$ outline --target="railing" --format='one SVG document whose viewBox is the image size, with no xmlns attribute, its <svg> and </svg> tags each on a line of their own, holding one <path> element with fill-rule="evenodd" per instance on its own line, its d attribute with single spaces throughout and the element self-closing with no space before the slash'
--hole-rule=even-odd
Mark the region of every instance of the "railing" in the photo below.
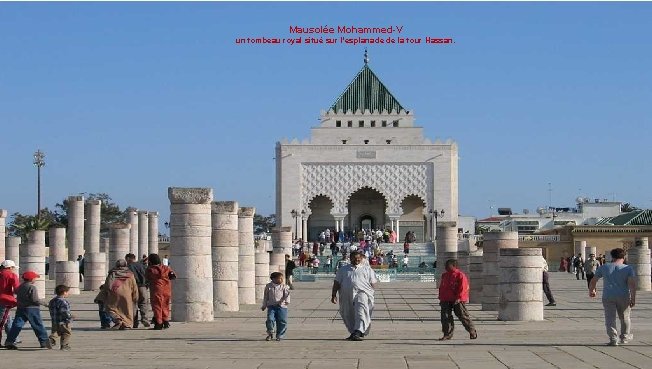
<svg viewBox="0 0 652 369">
<path fill-rule="evenodd" d="M 458 233 L 458 240 L 462 240 L 469 239 L 475 242 L 475 241 L 479 241 L 482 240 L 482 235 L 471 234 L 465 233 Z"/>
<path fill-rule="evenodd" d="M 388 268 L 385 265 L 384 268 L 378 267 L 373 267 L 379 282 L 406 281 L 433 282 L 435 281 L 436 270 L 433 267 L 421 268 L 410 267 L 406 268 Z M 319 280 L 332 280 L 335 275 L 335 269 L 327 270 L 320 267 L 318 270 L 314 270 L 306 268 L 301 268 L 299 267 L 294 270 L 294 278 L 296 281 L 309 282 L 313 282 Z"/>
<path fill-rule="evenodd" d="M 165 235 L 159 235 L 158 238 L 158 242 L 169 243 L 170 241 L 170 237 Z"/>
<path fill-rule="evenodd" d="M 518 237 L 519 241 L 525 241 L 546 242 L 560 242 L 560 235 L 519 235 Z"/>
</svg>

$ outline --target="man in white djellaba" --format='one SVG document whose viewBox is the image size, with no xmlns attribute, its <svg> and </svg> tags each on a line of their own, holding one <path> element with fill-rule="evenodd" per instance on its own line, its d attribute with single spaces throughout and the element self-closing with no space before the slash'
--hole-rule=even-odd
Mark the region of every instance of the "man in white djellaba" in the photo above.
<svg viewBox="0 0 652 369">
<path fill-rule="evenodd" d="M 369 334 L 371 322 L 371 317 L 374 305 L 374 286 L 378 281 L 375 273 L 368 263 L 363 263 L 364 256 L 359 252 L 353 251 L 350 256 L 351 264 L 345 265 L 338 269 L 333 285 L 331 301 L 334 304 L 338 303 L 338 294 L 339 296 L 339 311 L 343 321 L 350 334 L 347 340 L 358 341 L 362 341 L 364 336 Z"/>
</svg>

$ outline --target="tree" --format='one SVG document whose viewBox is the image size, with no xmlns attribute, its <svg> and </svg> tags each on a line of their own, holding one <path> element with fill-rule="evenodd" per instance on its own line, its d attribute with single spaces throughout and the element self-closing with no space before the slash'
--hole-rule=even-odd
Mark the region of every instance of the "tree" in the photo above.
<svg viewBox="0 0 652 369">
<path fill-rule="evenodd" d="M 276 218 L 275 214 L 271 214 L 268 216 L 263 216 L 260 214 L 255 214 L 253 219 L 254 225 L 254 232 L 257 233 L 266 232 L 270 232 L 272 228 L 276 227 Z"/>
<path fill-rule="evenodd" d="M 21 237 L 22 242 L 26 242 L 28 233 L 34 230 L 42 230 L 46 231 L 51 225 L 57 224 L 57 220 L 56 213 L 51 211 L 47 208 L 41 209 L 40 217 L 35 215 L 24 215 L 18 212 L 11 214 L 10 218 L 11 220 L 7 227 L 8 229 L 8 234 L 11 236 Z"/>
</svg>

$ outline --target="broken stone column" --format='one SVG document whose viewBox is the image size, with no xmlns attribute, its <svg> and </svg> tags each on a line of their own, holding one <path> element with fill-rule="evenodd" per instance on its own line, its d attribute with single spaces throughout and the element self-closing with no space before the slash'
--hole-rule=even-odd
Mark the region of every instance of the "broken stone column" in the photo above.
<svg viewBox="0 0 652 369">
<path fill-rule="evenodd" d="M 45 290 L 45 258 L 46 254 L 45 239 L 45 231 L 41 230 L 33 230 L 28 233 L 28 239 L 27 243 L 21 246 L 19 251 L 20 255 L 20 274 L 29 271 L 37 272 L 40 276 L 34 281 L 39 297 L 44 298 L 46 297 Z"/>
<path fill-rule="evenodd" d="M 499 260 L 499 250 L 503 248 L 518 248 L 518 232 L 488 232 L 483 234 L 483 276 L 482 299 L 481 303 L 483 311 L 497 311 L 499 299 L 499 283 L 500 271 L 498 262 Z M 541 277 L 539 282 L 541 283 Z"/>
<path fill-rule="evenodd" d="M 475 253 L 475 254 L 470 256 L 469 276 L 470 288 L 470 303 L 476 304 L 480 304 L 482 300 L 483 278 L 483 258 L 482 254 Z"/>
<path fill-rule="evenodd" d="M 84 251 L 84 221 L 85 217 L 84 210 L 84 196 L 69 196 L 67 200 L 68 206 L 68 227 L 67 231 L 68 243 L 68 261 L 76 261 L 79 255 L 83 255 Z"/>
<path fill-rule="evenodd" d="M 117 260 L 124 259 L 126 254 L 130 252 L 130 245 L 131 225 L 124 223 L 113 223 L 110 228 L 109 250 L 108 269 L 113 268 Z"/>
<path fill-rule="evenodd" d="M 582 254 L 582 258 L 585 262 L 586 258 L 586 241 L 575 241 L 574 244 L 574 255 L 577 256 L 578 254 Z"/>
<path fill-rule="evenodd" d="M 442 252 L 458 252 L 458 242 L 457 229 L 456 222 L 449 221 L 447 222 L 442 221 L 437 223 L 436 230 L 436 253 L 438 254 Z"/>
<path fill-rule="evenodd" d="M 171 203 L 170 208 L 170 262 L 177 274 L 177 278 L 172 285 L 172 317 L 173 321 L 192 322 L 213 321 L 214 317 L 213 306 L 213 278 L 211 256 L 211 203 L 213 199 L 213 190 L 209 188 L 179 188 L 169 187 L 168 192 L 168 197 Z"/>
<path fill-rule="evenodd" d="M 138 254 L 139 253 L 138 246 L 138 241 L 139 237 L 138 236 L 139 226 L 138 217 L 138 213 L 137 209 L 131 208 L 127 208 L 127 223 L 130 224 L 129 252 L 134 254 L 138 258 L 140 258 Z"/>
<path fill-rule="evenodd" d="M 270 259 L 270 273 L 277 272 L 285 273 L 285 255 L 287 254 L 292 255 L 292 227 L 280 227 L 272 230 L 272 244 L 273 250 Z"/>
<path fill-rule="evenodd" d="M 239 249 L 238 266 L 238 292 L 240 304 L 256 304 L 255 289 L 255 247 L 253 229 L 253 217 L 255 213 L 255 208 L 251 207 L 240 207 L 238 215 Z"/>
<path fill-rule="evenodd" d="M 85 253 L 98 253 L 99 251 L 101 220 L 101 200 L 87 200 L 85 206 L 85 217 L 84 240 L 84 249 Z"/>
<path fill-rule="evenodd" d="M 7 210 L 3 209 L 0 209 L 0 260 L 5 260 L 5 250 L 6 224 Z"/>
<path fill-rule="evenodd" d="M 94 291 L 99 289 L 99 288 L 104 282 L 107 275 L 106 264 L 106 254 L 98 252 L 96 253 L 87 253 L 84 258 L 84 291 Z"/>
<path fill-rule="evenodd" d="M 20 259 L 19 252 L 21 241 L 21 237 L 10 236 L 5 238 L 5 260 L 12 260 L 18 266 L 20 266 Z M 19 273 L 18 269 L 14 270 L 16 274 L 20 274 Z"/>
<path fill-rule="evenodd" d="M 499 302 L 498 319 L 504 321 L 543 321 L 543 314 L 542 277 L 543 273 L 542 262 L 542 248 L 500 248 Z"/>
<path fill-rule="evenodd" d="M 106 237 L 104 237 L 100 239 L 100 252 L 104 254 L 105 256 L 105 269 L 107 273 L 111 269 L 109 256 L 110 242 L 110 238 Z"/>
<path fill-rule="evenodd" d="M 148 255 L 149 239 L 149 219 L 147 211 L 138 211 L 138 253 L 135 254 L 138 260 L 142 260 L 143 255 Z"/>
<path fill-rule="evenodd" d="M 214 311 L 239 311 L 238 282 L 238 265 L 239 243 L 238 220 L 238 203 L 235 201 L 218 201 L 212 203 L 212 258 L 213 280 L 213 291 Z"/>
<path fill-rule="evenodd" d="M 258 240 L 255 252 L 255 297 L 257 302 L 261 302 L 264 294 L 265 287 L 270 280 L 269 276 L 270 274 L 269 254 L 267 250 L 267 240 Z"/>
<path fill-rule="evenodd" d="M 66 248 L 66 229 L 62 226 L 54 226 L 49 228 L 49 280 L 56 280 L 56 270 L 57 262 L 62 261 L 68 261 L 68 252 Z"/>
<path fill-rule="evenodd" d="M 159 250 L 158 241 L 158 226 L 159 216 L 158 212 L 152 212 L 154 211 L 148 213 L 148 254 L 158 254 Z"/>
<path fill-rule="evenodd" d="M 470 271 L 470 253 L 467 251 L 458 251 L 457 253 L 458 269 L 461 270 L 468 278 Z"/>
<path fill-rule="evenodd" d="M 597 258 L 597 247 L 593 246 L 586 246 L 585 249 L 585 253 L 587 260 L 591 254 L 594 254 Z"/>
<path fill-rule="evenodd" d="M 57 271 L 56 278 L 56 285 L 65 285 L 69 287 L 69 295 L 80 295 L 80 288 L 79 273 L 78 266 L 76 261 L 58 261 L 56 267 Z"/>
<path fill-rule="evenodd" d="M 651 291 L 652 289 L 651 277 L 650 252 L 648 241 L 648 237 L 637 237 L 635 240 L 635 246 L 627 251 L 627 261 L 628 265 L 631 265 L 635 272 L 637 284 L 637 291 Z"/>
</svg>

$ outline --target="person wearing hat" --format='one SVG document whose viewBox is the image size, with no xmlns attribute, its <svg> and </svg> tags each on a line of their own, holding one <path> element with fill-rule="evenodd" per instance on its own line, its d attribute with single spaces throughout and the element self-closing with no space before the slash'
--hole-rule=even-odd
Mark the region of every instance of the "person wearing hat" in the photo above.
<svg viewBox="0 0 652 369">
<path fill-rule="evenodd" d="M 52 347 L 49 341 L 48 335 L 43 323 L 39 306 L 42 305 L 47 306 L 47 303 L 43 301 L 39 298 L 37 289 L 34 283 L 35 280 L 40 277 L 36 272 L 28 271 L 22 274 L 23 282 L 16 290 L 17 309 L 12 327 L 5 342 L 5 348 L 9 350 L 17 350 L 16 339 L 20 333 L 26 321 L 29 321 L 32 328 L 39 341 L 41 348 L 51 349 Z"/>
<path fill-rule="evenodd" d="M 0 265 L 0 342 L 2 342 L 2 335 L 3 329 L 8 335 L 11 328 L 12 324 L 10 316 L 10 310 L 17 305 L 16 304 L 15 292 L 20 284 L 18 277 L 14 270 L 19 269 L 12 260 L 4 260 Z"/>
<path fill-rule="evenodd" d="M 594 276 L 596 271 L 599 266 L 600 268 L 601 262 L 596 259 L 595 254 L 590 254 L 589 257 L 584 264 L 585 273 L 586 275 L 587 285 L 590 286 L 591 281 Z"/>
</svg>

